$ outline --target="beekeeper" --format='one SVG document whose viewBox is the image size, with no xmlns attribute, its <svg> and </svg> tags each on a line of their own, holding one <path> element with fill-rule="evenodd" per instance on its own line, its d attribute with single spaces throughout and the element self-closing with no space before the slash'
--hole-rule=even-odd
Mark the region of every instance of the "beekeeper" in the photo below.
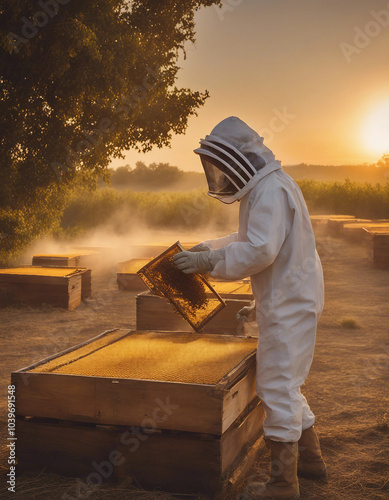
<svg viewBox="0 0 389 500">
<path fill-rule="evenodd" d="M 200 157 L 209 186 L 209 195 L 227 204 L 240 200 L 239 231 L 226 237 L 203 242 L 189 251 L 181 252 L 174 257 L 175 265 L 185 273 L 210 273 L 210 277 L 233 280 L 250 276 L 255 303 L 241 310 L 238 319 L 249 319 L 256 316 L 259 330 L 256 389 L 265 409 L 264 434 L 271 451 L 272 463 L 270 480 L 266 483 L 253 483 L 250 491 L 255 499 L 299 499 L 297 467 L 300 474 L 317 478 L 326 475 L 325 463 L 322 459 L 318 437 L 313 426 L 315 417 L 300 389 L 308 375 L 313 358 L 317 323 L 323 308 L 324 292 L 321 262 L 315 248 L 315 241 L 306 204 L 298 186 L 283 170 L 271 151 L 264 145 L 262 137 L 237 117 L 229 117 L 218 124 L 195 151 Z"/>
</svg>

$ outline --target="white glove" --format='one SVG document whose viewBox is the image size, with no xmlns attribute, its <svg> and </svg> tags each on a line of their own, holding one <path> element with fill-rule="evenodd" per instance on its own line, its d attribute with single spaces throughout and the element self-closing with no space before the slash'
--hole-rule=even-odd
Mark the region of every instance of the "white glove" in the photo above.
<svg viewBox="0 0 389 500">
<path fill-rule="evenodd" d="M 214 266 L 211 263 L 210 258 L 210 251 L 202 251 L 198 252 L 188 251 L 184 251 L 178 253 L 173 256 L 173 261 L 177 268 L 186 274 L 193 273 L 197 273 L 204 274 L 212 270 Z"/>
<path fill-rule="evenodd" d="M 189 249 L 189 251 L 194 252 L 202 252 L 211 250 L 211 248 L 206 244 L 202 242 Z"/>
<path fill-rule="evenodd" d="M 243 322 L 252 322 L 256 320 L 256 307 L 255 300 L 249 305 L 251 306 L 246 306 L 241 309 L 237 314 L 236 317 L 238 321 Z"/>
</svg>

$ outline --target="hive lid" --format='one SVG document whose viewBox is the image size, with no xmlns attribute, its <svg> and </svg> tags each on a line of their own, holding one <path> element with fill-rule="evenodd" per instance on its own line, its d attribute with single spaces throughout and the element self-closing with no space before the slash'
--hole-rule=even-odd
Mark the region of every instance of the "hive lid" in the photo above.
<svg viewBox="0 0 389 500">
<path fill-rule="evenodd" d="M 138 274 L 154 294 L 165 297 L 171 302 L 179 314 L 197 331 L 199 330 L 221 310 L 225 307 L 225 302 L 203 276 L 196 274 L 186 274 L 179 270 L 174 264 L 172 260 L 173 256 L 184 250 L 178 241 L 176 243 L 147 264 L 136 273 Z"/>
</svg>

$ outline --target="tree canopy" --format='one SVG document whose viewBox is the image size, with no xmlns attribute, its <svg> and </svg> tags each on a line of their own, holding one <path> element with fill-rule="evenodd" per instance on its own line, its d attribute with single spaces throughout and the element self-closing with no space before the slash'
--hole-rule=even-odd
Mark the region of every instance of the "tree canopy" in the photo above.
<svg viewBox="0 0 389 500">
<path fill-rule="evenodd" d="M 98 175 L 106 175 L 110 157 L 121 157 L 124 150 L 135 148 L 141 151 L 148 151 L 154 146 L 161 147 L 169 144 L 173 133 L 178 134 L 185 132 L 188 119 L 204 102 L 208 95 L 207 91 L 201 92 L 175 86 L 179 55 L 188 41 L 194 41 L 194 12 L 202 6 L 220 4 L 220 0 L 96 0 L 54 0 L 26 1 L 3 0 L 0 7 L 0 157 L 0 207 L 18 209 L 35 199 L 39 192 L 45 197 L 54 184 L 64 186 L 75 179 L 94 182 Z"/>
</svg>

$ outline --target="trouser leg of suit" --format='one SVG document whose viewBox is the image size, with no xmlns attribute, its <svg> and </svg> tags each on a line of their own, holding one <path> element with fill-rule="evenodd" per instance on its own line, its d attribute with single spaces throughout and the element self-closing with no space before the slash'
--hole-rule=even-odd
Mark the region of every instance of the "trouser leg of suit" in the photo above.
<svg viewBox="0 0 389 500">
<path fill-rule="evenodd" d="M 289 327 L 279 324 L 263 327 L 259 337 L 257 356 L 257 368 L 256 389 L 266 411 L 266 417 L 264 423 L 264 437 L 275 441 L 290 442 L 297 442 L 301 436 L 301 432 L 314 424 L 315 418 L 309 406 L 305 397 L 301 394 L 300 387 L 304 382 L 309 372 L 313 357 L 316 329 L 316 315 L 308 315 Z"/>
</svg>

